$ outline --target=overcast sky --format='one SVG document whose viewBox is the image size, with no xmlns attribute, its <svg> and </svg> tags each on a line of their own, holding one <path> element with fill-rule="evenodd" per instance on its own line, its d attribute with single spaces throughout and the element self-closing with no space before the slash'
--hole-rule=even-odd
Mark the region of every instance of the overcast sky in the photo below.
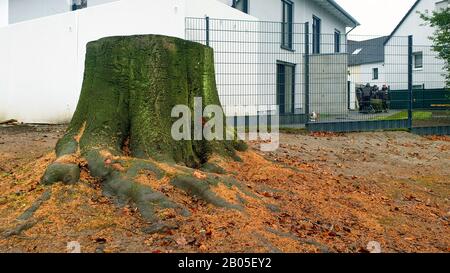
<svg viewBox="0 0 450 273">
<path fill-rule="evenodd" d="M 334 0 L 354 17 L 361 25 L 350 33 L 354 35 L 389 35 L 395 27 L 400 21 L 410 8 L 414 4 L 416 0 Z"/>
</svg>

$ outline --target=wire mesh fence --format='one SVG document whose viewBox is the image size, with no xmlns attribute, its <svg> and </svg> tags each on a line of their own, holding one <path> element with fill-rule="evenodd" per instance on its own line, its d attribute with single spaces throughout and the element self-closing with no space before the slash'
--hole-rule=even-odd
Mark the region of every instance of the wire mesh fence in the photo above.
<svg viewBox="0 0 450 273">
<path fill-rule="evenodd" d="M 321 33 L 317 27 L 309 23 L 288 23 L 261 21 L 246 21 L 204 18 L 186 18 L 186 39 L 210 46 L 214 49 L 217 87 L 225 114 L 231 116 L 255 116 L 279 113 L 281 126 L 298 126 L 320 124 L 331 124 L 337 128 L 364 129 L 402 128 L 436 126 L 450 126 L 450 92 L 445 87 L 444 72 L 444 62 L 438 58 L 430 45 L 415 44 L 412 37 L 383 37 L 346 35 L 344 31 L 337 30 L 333 33 Z"/>
</svg>

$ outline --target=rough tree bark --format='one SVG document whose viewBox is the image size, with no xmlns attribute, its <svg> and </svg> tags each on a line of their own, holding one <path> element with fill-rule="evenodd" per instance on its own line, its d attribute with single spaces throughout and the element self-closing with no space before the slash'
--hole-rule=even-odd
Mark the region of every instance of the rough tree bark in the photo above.
<svg viewBox="0 0 450 273">
<path fill-rule="evenodd" d="M 200 44 L 175 38 L 155 35 L 111 37 L 89 43 L 87 47 L 84 80 L 77 108 L 66 133 L 56 144 L 56 161 L 48 167 L 41 181 L 45 184 L 52 184 L 57 182 L 76 183 L 80 176 L 79 158 L 83 158 L 91 175 L 101 180 L 105 193 L 117 197 L 120 202 L 134 202 L 144 217 L 150 220 L 155 220 L 155 207 L 174 208 L 186 216 L 189 212 L 163 194 L 133 180 L 141 170 L 151 171 L 158 180 L 167 175 L 167 171 L 157 163 L 169 164 L 178 170 L 170 175 L 172 185 L 218 206 L 234 208 L 240 207 L 227 202 L 209 189 L 221 182 L 229 186 L 234 185 L 244 190 L 237 181 L 230 179 L 220 179 L 215 175 L 208 175 L 202 180 L 194 176 L 194 168 L 202 168 L 211 172 L 220 172 L 221 168 L 207 161 L 213 155 L 237 159 L 234 149 L 245 150 L 245 144 L 237 141 L 175 141 L 171 136 L 171 127 L 176 118 L 171 118 L 171 110 L 176 105 L 186 105 L 193 109 L 194 97 L 203 97 L 203 105 L 220 104 L 215 81 L 213 50 Z"/>
</svg>

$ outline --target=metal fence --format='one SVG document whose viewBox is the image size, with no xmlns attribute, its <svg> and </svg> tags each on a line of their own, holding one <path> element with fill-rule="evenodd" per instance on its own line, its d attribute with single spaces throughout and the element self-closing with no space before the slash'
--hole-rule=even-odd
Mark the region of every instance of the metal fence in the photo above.
<svg viewBox="0 0 450 273">
<path fill-rule="evenodd" d="M 285 24 L 279 22 L 230 20 L 206 18 L 186 18 L 186 39 L 205 44 L 214 48 L 217 86 L 222 104 L 226 115 L 253 117 L 278 112 L 281 126 L 290 127 L 307 127 L 311 130 L 326 131 L 361 131 L 377 129 L 393 129 L 408 128 L 420 133 L 435 133 L 450 132 L 450 93 L 445 87 L 443 63 L 429 45 L 414 44 L 414 37 L 369 37 L 347 35 L 336 30 L 335 33 L 320 33 L 317 27 L 309 23 Z"/>
</svg>

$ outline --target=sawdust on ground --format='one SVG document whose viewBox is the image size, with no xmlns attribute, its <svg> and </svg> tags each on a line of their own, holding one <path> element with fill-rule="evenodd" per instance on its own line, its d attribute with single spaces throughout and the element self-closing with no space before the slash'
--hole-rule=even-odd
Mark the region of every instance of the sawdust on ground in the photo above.
<svg viewBox="0 0 450 273">
<path fill-rule="evenodd" d="M 239 154 L 243 162 L 222 161 L 221 166 L 232 176 L 241 182 L 254 195 L 250 196 L 235 187 L 218 186 L 214 192 L 230 202 L 245 207 L 243 211 L 218 208 L 191 197 L 170 185 L 167 177 L 158 181 L 150 172 L 139 173 L 137 181 L 163 193 L 189 210 L 191 217 L 181 217 L 173 210 L 161 210 L 158 215 L 173 227 L 162 234 L 145 234 L 144 228 L 150 226 L 140 216 L 138 210 L 132 206 L 118 206 L 111 200 L 103 196 L 99 181 L 92 178 L 84 167 L 79 184 L 69 186 L 60 184 L 51 187 L 52 195 L 35 213 L 36 224 L 16 236 L 0 237 L 0 252 L 67 252 L 67 242 L 79 241 L 83 252 L 365 252 L 368 241 L 376 241 L 381 244 L 383 252 L 450 252 L 449 204 L 450 188 L 450 146 L 448 137 L 424 138 L 402 132 L 348 134 L 282 135 L 280 150 L 270 153 L 262 153 L 255 149 Z M 61 126 L 48 127 L 0 128 L 0 234 L 19 224 L 16 219 L 48 188 L 40 185 L 39 180 L 46 168 L 55 158 L 52 149 L 65 128 Z M 258 143 L 250 143 L 254 148 Z"/>
</svg>

